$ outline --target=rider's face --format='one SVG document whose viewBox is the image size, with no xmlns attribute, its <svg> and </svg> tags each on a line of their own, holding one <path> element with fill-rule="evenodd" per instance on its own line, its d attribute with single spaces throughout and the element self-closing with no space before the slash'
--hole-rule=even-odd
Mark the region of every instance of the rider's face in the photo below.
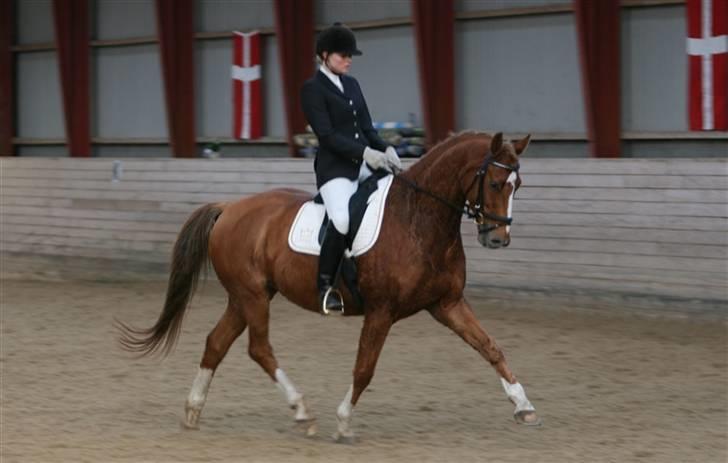
<svg viewBox="0 0 728 463">
<path fill-rule="evenodd" d="M 348 73 L 352 63 L 352 59 L 351 55 L 336 52 L 330 53 L 324 52 L 324 61 L 328 68 L 335 73 L 340 74 L 344 74 Z"/>
</svg>

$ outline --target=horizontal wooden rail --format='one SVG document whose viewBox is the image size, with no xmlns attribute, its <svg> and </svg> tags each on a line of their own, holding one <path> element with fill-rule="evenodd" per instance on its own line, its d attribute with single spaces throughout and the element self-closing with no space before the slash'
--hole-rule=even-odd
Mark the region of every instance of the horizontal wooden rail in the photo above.
<svg viewBox="0 0 728 463">
<path fill-rule="evenodd" d="M 517 290 L 581 294 L 622 294 L 654 300 L 669 298 L 694 305 L 702 302 L 727 305 L 728 299 L 728 160 L 720 159 L 522 159 L 523 186 L 516 196 L 511 246 L 507 250 L 490 251 L 477 244 L 475 227 L 464 219 L 461 231 L 467 259 L 468 285 L 481 288 L 489 285 Z M 48 266 L 56 257 L 63 266 L 69 258 L 137 262 L 140 268 L 155 268 L 163 272 L 180 226 L 194 209 L 208 202 L 232 201 L 275 188 L 297 188 L 312 195 L 316 192 L 311 159 L 276 158 L 263 160 L 245 159 L 122 159 L 120 176 L 113 177 L 113 159 L 21 158 L 0 159 L 0 250 L 4 256 L 18 256 L 18 268 L 32 256 L 39 256 Z M 405 168 L 415 161 L 405 160 Z"/>
</svg>

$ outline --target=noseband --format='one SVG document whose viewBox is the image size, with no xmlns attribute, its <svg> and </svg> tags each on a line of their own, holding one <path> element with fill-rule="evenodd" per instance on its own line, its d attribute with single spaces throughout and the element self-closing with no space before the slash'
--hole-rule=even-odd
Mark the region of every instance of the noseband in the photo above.
<svg viewBox="0 0 728 463">
<path fill-rule="evenodd" d="M 505 164 L 495 161 L 491 155 L 488 155 L 476 173 L 476 175 L 468 188 L 465 192 L 466 199 L 464 208 L 459 207 L 447 200 L 431 192 L 420 187 L 414 182 L 407 179 L 400 174 L 394 174 L 395 177 L 414 189 L 415 191 L 423 193 L 443 203 L 471 219 L 477 224 L 479 233 L 486 233 L 503 226 L 512 224 L 512 217 L 505 217 L 494 214 L 485 210 L 485 195 L 483 187 L 485 179 L 488 169 L 491 165 L 495 167 L 505 169 L 518 175 L 520 164 L 512 165 Z M 475 204 L 471 205 L 467 199 L 468 194 L 477 183 L 478 187 L 478 194 Z M 486 219 L 498 222 L 495 224 L 485 224 Z"/>
</svg>

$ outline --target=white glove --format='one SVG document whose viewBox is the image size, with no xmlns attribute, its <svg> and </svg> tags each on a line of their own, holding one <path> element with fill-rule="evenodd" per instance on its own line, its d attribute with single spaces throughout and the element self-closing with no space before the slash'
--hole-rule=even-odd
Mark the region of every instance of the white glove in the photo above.
<svg viewBox="0 0 728 463">
<path fill-rule="evenodd" d="M 393 172 L 398 172 L 402 170 L 401 162 L 396 150 L 393 146 L 388 146 L 386 149 L 385 154 L 387 158 L 387 161 Z"/>
<path fill-rule="evenodd" d="M 391 169 L 388 162 L 386 154 L 380 151 L 372 149 L 373 148 L 366 147 L 363 154 L 363 159 L 373 170 L 384 169 L 391 172 Z"/>
</svg>

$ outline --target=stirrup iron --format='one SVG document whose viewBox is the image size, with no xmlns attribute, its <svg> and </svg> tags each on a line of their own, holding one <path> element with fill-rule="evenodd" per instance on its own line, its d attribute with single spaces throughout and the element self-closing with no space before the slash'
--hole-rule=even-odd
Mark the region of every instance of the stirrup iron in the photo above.
<svg viewBox="0 0 728 463">
<path fill-rule="evenodd" d="M 338 297 L 341 302 L 341 310 L 337 310 L 335 311 L 342 315 L 344 314 L 344 303 L 342 293 L 332 286 L 325 291 L 321 303 L 321 310 L 323 315 L 329 315 L 332 311 L 327 308 L 327 303 L 330 295 L 334 294 L 338 296 Z"/>
</svg>

